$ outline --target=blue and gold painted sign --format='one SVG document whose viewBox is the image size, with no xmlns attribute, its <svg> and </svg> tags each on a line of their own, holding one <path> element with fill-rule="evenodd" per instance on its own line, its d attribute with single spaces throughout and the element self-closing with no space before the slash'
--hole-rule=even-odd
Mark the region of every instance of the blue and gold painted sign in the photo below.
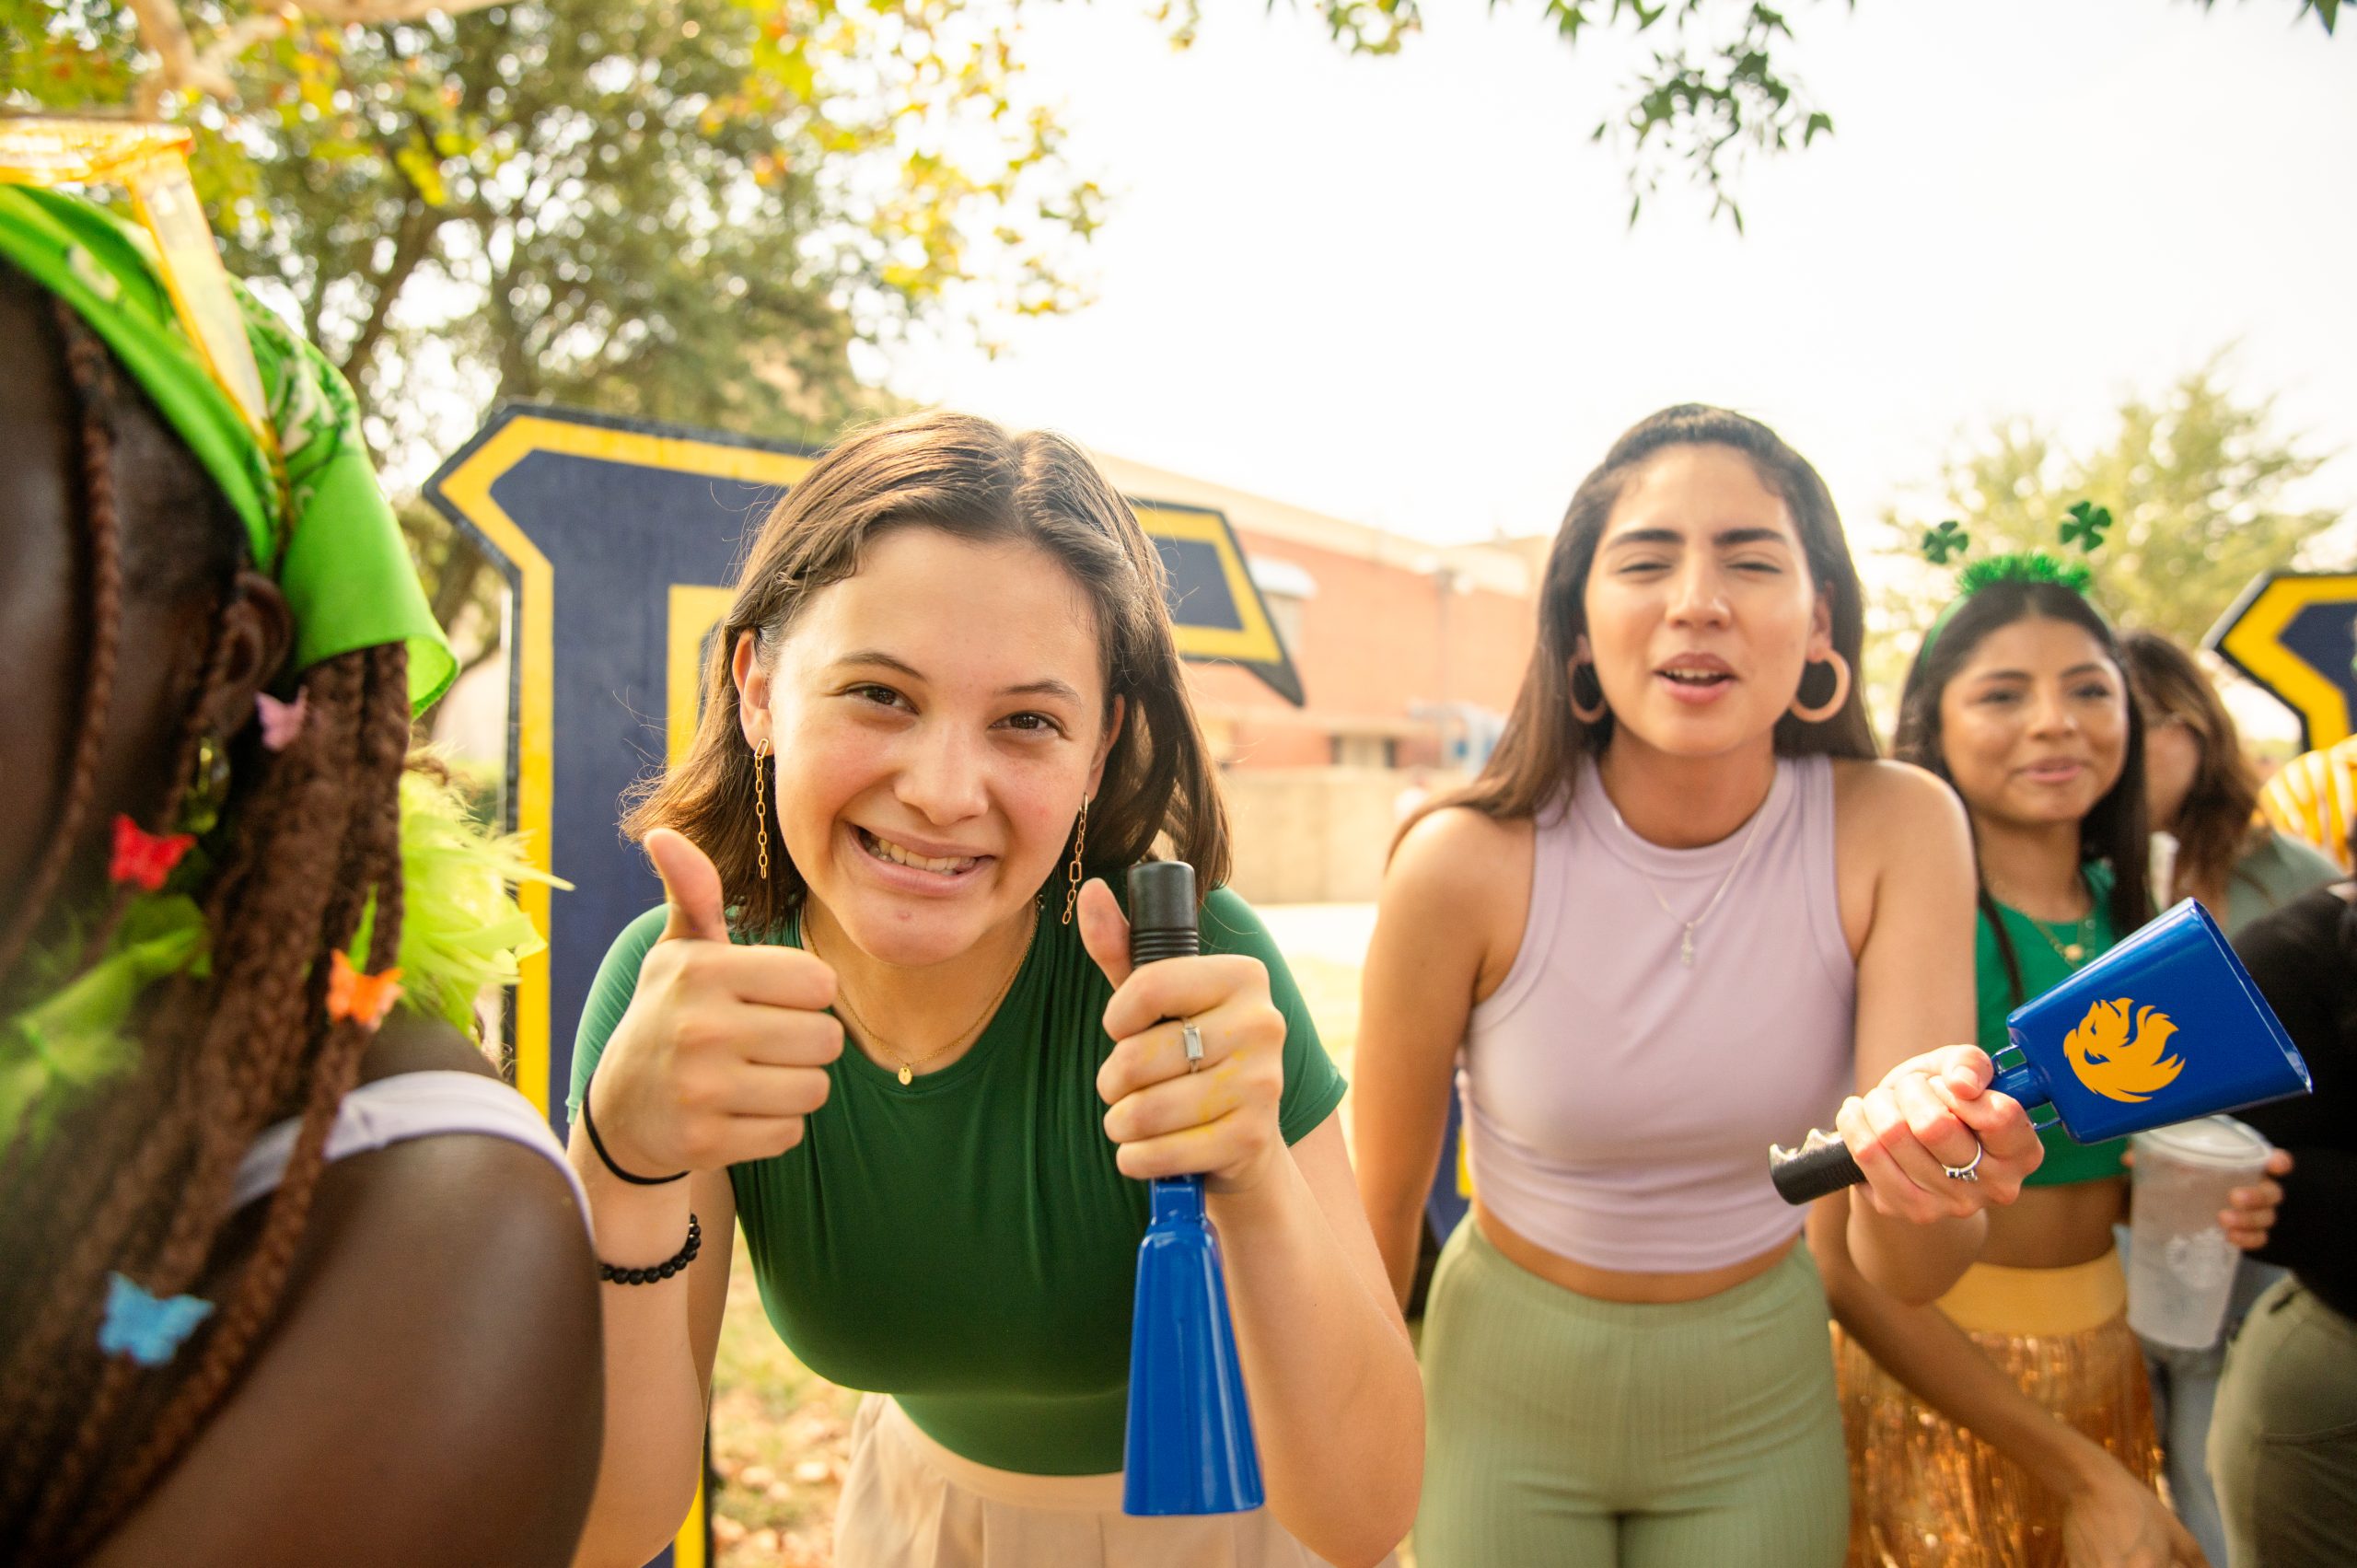
<svg viewBox="0 0 2357 1568">
<path fill-rule="evenodd" d="M 525 886 L 518 898 L 550 945 L 524 965 L 510 1027 L 517 1084 L 563 1133 L 573 1039 L 587 993 L 608 946 L 631 918 L 662 901 L 660 883 L 617 828 L 623 796 L 633 784 L 683 754 L 694 731 L 706 643 L 734 595 L 726 586 L 772 506 L 817 460 L 811 448 L 544 407 L 507 405 L 426 482 L 426 497 L 484 552 L 509 583 L 510 716 L 504 800 L 508 827 L 528 834 L 528 854 L 575 888 L 556 898 L 546 886 Z M 1138 499 L 1132 503 L 1166 565 L 1181 656 L 1240 664 L 1298 705 L 1302 688 L 1225 517 L 1217 512 Z M 710 1555 L 702 1494 L 666 1562 L 675 1568 L 705 1568 Z"/>
<path fill-rule="evenodd" d="M 2305 750 L 2329 746 L 2352 734 L 2357 696 L 2357 574 L 2274 573 L 2257 579 L 2204 640 L 2206 645 L 2290 708 L 2302 723 Z"/>
</svg>

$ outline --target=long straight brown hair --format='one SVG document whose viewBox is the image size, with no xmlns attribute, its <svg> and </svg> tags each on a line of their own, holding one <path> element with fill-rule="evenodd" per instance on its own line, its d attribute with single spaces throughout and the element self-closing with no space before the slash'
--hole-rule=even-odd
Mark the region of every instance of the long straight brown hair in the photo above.
<svg viewBox="0 0 2357 1568">
<path fill-rule="evenodd" d="M 2161 719 L 2184 722 L 2197 738 L 2201 758 L 2172 831 L 2178 842 L 2177 886 L 2222 900 L 2236 877 L 2238 860 L 2257 842 L 2264 842 L 2269 829 L 2255 818 L 2261 788 L 2256 770 L 2243 749 L 2235 724 L 2213 687 L 2189 655 L 2170 639 L 2156 633 L 2136 629 L 2119 635 L 2119 654 L 2141 711 Z"/>
<path fill-rule="evenodd" d="M 702 713 L 686 759 L 645 786 L 622 825 L 634 841 L 659 826 L 679 830 L 714 861 L 737 930 L 762 934 L 781 924 L 800 906 L 807 883 L 781 848 L 764 879 L 758 866 L 754 755 L 743 736 L 730 655 L 743 633 L 756 635 L 758 656 L 769 657 L 814 595 L 858 572 L 865 548 L 889 528 L 926 526 L 976 542 L 1022 541 L 1044 551 L 1069 574 L 1091 607 L 1102 655 L 1109 718 L 1113 698 L 1122 699 L 1126 714 L 1087 813 L 1084 871 L 1104 875 L 1150 857 L 1165 834 L 1168 854 L 1193 865 L 1202 895 L 1228 879 L 1230 856 L 1224 808 L 1173 638 L 1160 557 L 1127 505 L 1079 447 L 1052 433 L 1013 434 L 983 419 L 938 412 L 903 418 L 858 431 L 830 450 L 770 513 L 749 551 L 734 601 L 708 653 Z M 766 816 L 772 841 L 784 844 L 774 800 Z"/>
<path fill-rule="evenodd" d="M 1813 724 L 1787 713 L 1774 726 L 1774 748 L 1779 755 L 1823 754 L 1870 759 L 1878 754 L 1861 689 L 1864 631 L 1863 595 L 1844 532 L 1829 490 L 1812 466 L 1766 425 L 1741 414 L 1707 405 L 1683 404 L 1658 411 L 1624 433 L 1575 492 L 1547 558 L 1539 592 L 1537 644 L 1499 744 L 1472 784 L 1430 802 L 1408 825 L 1431 810 L 1461 805 L 1499 819 L 1530 819 L 1570 792 L 1582 756 L 1601 754 L 1612 734 L 1612 714 L 1586 724 L 1573 711 L 1569 670 L 1585 625 L 1585 589 L 1606 524 L 1631 479 L 1653 458 L 1676 447 L 1716 446 L 1742 454 L 1793 517 L 1812 580 L 1829 598 L 1833 646 L 1849 664 L 1853 677 L 1848 699 L 1833 715 Z"/>
</svg>

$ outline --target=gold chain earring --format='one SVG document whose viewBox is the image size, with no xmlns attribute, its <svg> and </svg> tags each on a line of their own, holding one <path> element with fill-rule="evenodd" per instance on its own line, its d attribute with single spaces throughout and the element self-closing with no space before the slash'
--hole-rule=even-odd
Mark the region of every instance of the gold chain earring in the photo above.
<svg viewBox="0 0 2357 1568">
<path fill-rule="evenodd" d="M 769 752 L 768 741 L 764 738 L 756 742 L 755 752 L 756 770 L 755 776 L 758 867 L 761 879 L 767 880 L 770 872 L 765 790 L 766 759 Z"/>
<path fill-rule="evenodd" d="M 1073 922 L 1077 895 L 1083 880 L 1083 848 L 1085 841 L 1089 798 L 1084 796 L 1074 833 L 1074 853 L 1068 869 L 1068 887 L 1066 902 L 1061 923 L 1069 926 Z"/>
</svg>

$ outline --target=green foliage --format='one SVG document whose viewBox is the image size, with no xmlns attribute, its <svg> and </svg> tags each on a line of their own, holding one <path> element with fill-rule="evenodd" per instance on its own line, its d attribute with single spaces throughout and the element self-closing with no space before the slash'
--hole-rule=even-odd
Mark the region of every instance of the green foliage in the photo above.
<svg viewBox="0 0 2357 1568">
<path fill-rule="evenodd" d="M 364 27 L 296 21 L 230 62 L 239 101 L 168 98 L 165 110 L 198 127 L 197 181 L 232 267 L 305 326 L 356 387 L 377 456 L 396 474 L 419 474 L 504 399 L 562 401 L 618 413 L 815 441 L 891 405 L 853 374 L 853 347 L 923 325 L 991 334 L 1006 317 L 1060 313 L 1084 302 L 1070 264 L 1102 219 L 1103 192 L 1066 167 L 1054 118 L 1022 102 L 1011 0 L 521 0 L 461 14 Z M 0 107 L 82 109 L 127 103 L 147 66 L 130 8 L 112 0 L 0 0 Z M 481 656 L 496 637 L 495 587 L 478 553 L 425 508 L 408 507 L 403 520 L 443 622 L 459 632 L 461 657 Z M 262 13 L 225 0 L 183 0 L 180 9 L 199 51 Z"/>
<path fill-rule="evenodd" d="M 233 62 L 241 102 L 170 105 L 206 129 L 199 182 L 235 269 L 260 279 L 344 367 L 370 412 L 370 438 L 405 471 L 450 443 L 499 398 L 565 400 L 622 413 L 816 438 L 881 403 L 853 374 L 850 345 L 926 323 L 949 326 L 1066 310 L 1081 302 L 1069 249 L 1100 221 L 1102 193 L 1065 167 L 1054 119 L 1020 102 L 1012 0 L 973 6 L 934 0 L 521 0 L 470 12 L 363 28 L 298 23 Z M 8 48 L 0 103 L 76 107 L 126 98 L 138 59 L 129 9 L 100 0 L 0 0 Z M 221 0 L 186 0 L 181 8 L 200 48 L 252 13 Z"/>
<path fill-rule="evenodd" d="M 2091 561 L 2094 598 L 2117 623 L 2151 629 L 2193 646 L 2256 575 L 2291 564 L 2303 546 L 2340 520 L 2338 512 L 2293 505 L 2292 495 L 2328 459 L 2278 428 L 2270 398 L 2245 399 L 2225 384 L 2223 353 L 2179 378 L 2159 397 L 2131 396 L 2120 403 L 2113 434 L 2099 447 L 2071 452 L 2027 417 L 2008 419 L 1964 445 L 1930 487 L 1938 511 L 1956 513 L 1988 551 L 2027 552 L 2094 532 L 2104 547 Z M 1910 552 L 1910 565 L 1875 597 L 1873 686 L 1893 691 L 1924 629 L 1956 589 L 1949 574 L 1927 571 Z M 1911 544 L 1923 530 L 1891 510 L 1883 522 Z"/>
<path fill-rule="evenodd" d="M 1736 193 L 1747 160 L 1803 150 L 1835 128 L 1830 114 L 1817 105 L 1782 59 L 1794 37 L 1784 11 L 1755 0 L 1536 0 L 1566 44 L 1578 45 L 1588 33 L 1619 31 L 1650 53 L 1629 83 L 1624 102 L 1597 123 L 1592 140 L 1615 144 L 1627 155 L 1631 226 L 1667 175 L 1680 170 L 1710 195 L 1712 217 L 1724 216 L 1741 232 L 1744 218 Z M 1318 0 L 1333 37 L 1354 52 L 1394 53 L 1421 25 L 1421 0 Z M 2298 17 L 2315 13 L 2327 34 L 2333 32 L 2340 0 L 2298 0 Z M 1165 10 L 1181 5 L 1190 25 L 1197 0 L 1160 0 Z M 1489 0 L 1492 11 L 1515 0 Z M 1841 0 L 1844 10 L 1854 11 L 1858 0 Z"/>
</svg>

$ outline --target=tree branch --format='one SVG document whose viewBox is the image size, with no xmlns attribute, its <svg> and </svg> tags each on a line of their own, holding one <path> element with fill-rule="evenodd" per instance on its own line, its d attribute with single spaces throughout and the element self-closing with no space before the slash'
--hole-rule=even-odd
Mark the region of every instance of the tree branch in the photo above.
<svg viewBox="0 0 2357 1568">
<path fill-rule="evenodd" d="M 493 5 L 496 0 L 286 0 L 271 9 L 249 15 L 223 29 L 200 54 L 196 49 L 176 0 L 128 0 L 145 41 L 158 56 L 158 65 L 141 79 L 134 99 L 142 118 L 159 118 L 164 98 L 174 91 L 194 91 L 229 104 L 239 99 L 228 69 L 250 48 L 284 35 L 301 14 L 335 25 L 377 25 L 412 20 L 435 13 L 455 16 Z"/>
<path fill-rule="evenodd" d="M 236 97 L 233 85 L 217 70 L 208 71 L 196 55 L 185 20 L 174 0 L 129 0 L 144 41 L 158 56 L 158 65 L 141 79 L 134 101 L 142 118 L 157 119 L 165 95 L 176 90 L 192 89 L 229 101 Z"/>
<path fill-rule="evenodd" d="M 374 349 L 389 329 L 389 309 L 413 271 L 426 257 L 441 223 L 421 199 L 413 197 L 404 210 L 393 256 L 385 272 L 373 281 L 377 285 L 369 311 L 337 369 L 356 386 Z"/>
</svg>

